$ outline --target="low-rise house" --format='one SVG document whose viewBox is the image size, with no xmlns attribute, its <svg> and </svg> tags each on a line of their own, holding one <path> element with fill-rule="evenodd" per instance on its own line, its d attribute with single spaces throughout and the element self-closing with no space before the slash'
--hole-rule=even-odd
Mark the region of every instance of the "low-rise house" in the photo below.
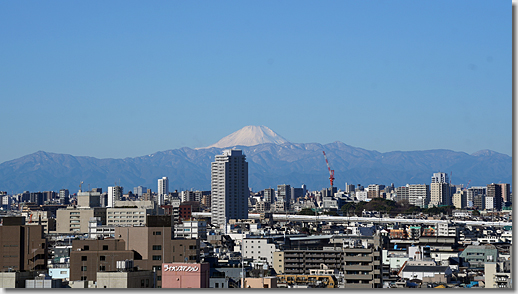
<svg viewBox="0 0 518 294">
<path fill-rule="evenodd" d="M 398 275 L 402 278 L 406 280 L 412 280 L 417 279 L 422 281 L 425 283 L 450 283 L 452 275 L 452 270 L 447 266 L 420 266 L 406 265 L 400 272 Z"/>
</svg>

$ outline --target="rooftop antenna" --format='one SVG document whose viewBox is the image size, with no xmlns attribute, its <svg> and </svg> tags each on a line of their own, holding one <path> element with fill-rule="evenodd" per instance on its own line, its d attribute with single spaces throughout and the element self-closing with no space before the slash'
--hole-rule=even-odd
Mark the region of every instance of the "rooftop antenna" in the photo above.
<svg viewBox="0 0 518 294">
<path fill-rule="evenodd" d="M 79 185 L 79 189 L 80 187 L 79 191 L 81 192 L 82 191 L 82 187 L 83 181 L 81 181 Z"/>
</svg>

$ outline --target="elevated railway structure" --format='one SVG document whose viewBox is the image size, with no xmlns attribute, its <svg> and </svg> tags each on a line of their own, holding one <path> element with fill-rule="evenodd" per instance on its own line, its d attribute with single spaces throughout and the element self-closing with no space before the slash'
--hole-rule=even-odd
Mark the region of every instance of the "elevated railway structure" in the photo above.
<svg viewBox="0 0 518 294">
<path fill-rule="evenodd" d="M 490 226 L 497 227 L 512 226 L 512 222 L 495 222 L 481 221 L 459 220 L 433 220 L 413 218 L 412 219 L 402 218 L 389 218 L 367 217 L 360 217 L 354 216 L 350 217 L 344 216 L 337 216 L 319 215 L 315 216 L 305 215 L 281 214 L 273 214 L 273 221 L 302 221 L 311 222 L 320 221 L 345 223 L 346 222 L 377 223 L 390 223 L 413 224 L 427 224 L 431 225 L 440 224 L 463 224 L 473 226 Z M 193 212 L 191 216 L 199 218 L 211 217 L 211 213 L 201 212 Z M 260 214 L 249 213 L 248 218 L 253 219 L 260 219 Z"/>
</svg>

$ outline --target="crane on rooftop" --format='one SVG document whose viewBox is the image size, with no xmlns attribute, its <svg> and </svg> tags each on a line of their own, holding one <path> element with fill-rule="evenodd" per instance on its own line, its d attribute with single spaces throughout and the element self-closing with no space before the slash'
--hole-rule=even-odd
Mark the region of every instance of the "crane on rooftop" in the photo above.
<svg viewBox="0 0 518 294">
<path fill-rule="evenodd" d="M 331 188 L 330 193 L 333 193 L 333 183 L 335 178 L 334 177 L 334 170 L 331 170 L 330 167 L 325 151 L 323 151 L 323 152 L 326 162 L 330 176 L 329 178 L 330 182 L 330 184 Z"/>
<path fill-rule="evenodd" d="M 465 192 L 468 188 L 470 184 L 471 180 L 469 180 L 468 183 L 464 189 Z"/>
</svg>

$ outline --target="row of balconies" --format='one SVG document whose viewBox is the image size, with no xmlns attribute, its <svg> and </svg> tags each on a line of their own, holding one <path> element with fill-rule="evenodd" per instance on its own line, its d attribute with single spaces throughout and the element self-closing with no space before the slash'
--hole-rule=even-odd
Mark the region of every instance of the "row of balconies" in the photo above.
<svg viewBox="0 0 518 294">
<path fill-rule="evenodd" d="M 347 262 L 371 262 L 373 261 L 373 257 L 371 256 L 346 256 L 345 258 L 344 256 L 344 261 Z"/>
<path fill-rule="evenodd" d="M 348 274 L 344 275 L 344 277 L 346 280 L 373 280 L 373 274 Z"/>
<path fill-rule="evenodd" d="M 346 270 L 350 270 L 367 271 L 372 271 L 373 267 L 372 265 L 346 265 Z"/>
</svg>

